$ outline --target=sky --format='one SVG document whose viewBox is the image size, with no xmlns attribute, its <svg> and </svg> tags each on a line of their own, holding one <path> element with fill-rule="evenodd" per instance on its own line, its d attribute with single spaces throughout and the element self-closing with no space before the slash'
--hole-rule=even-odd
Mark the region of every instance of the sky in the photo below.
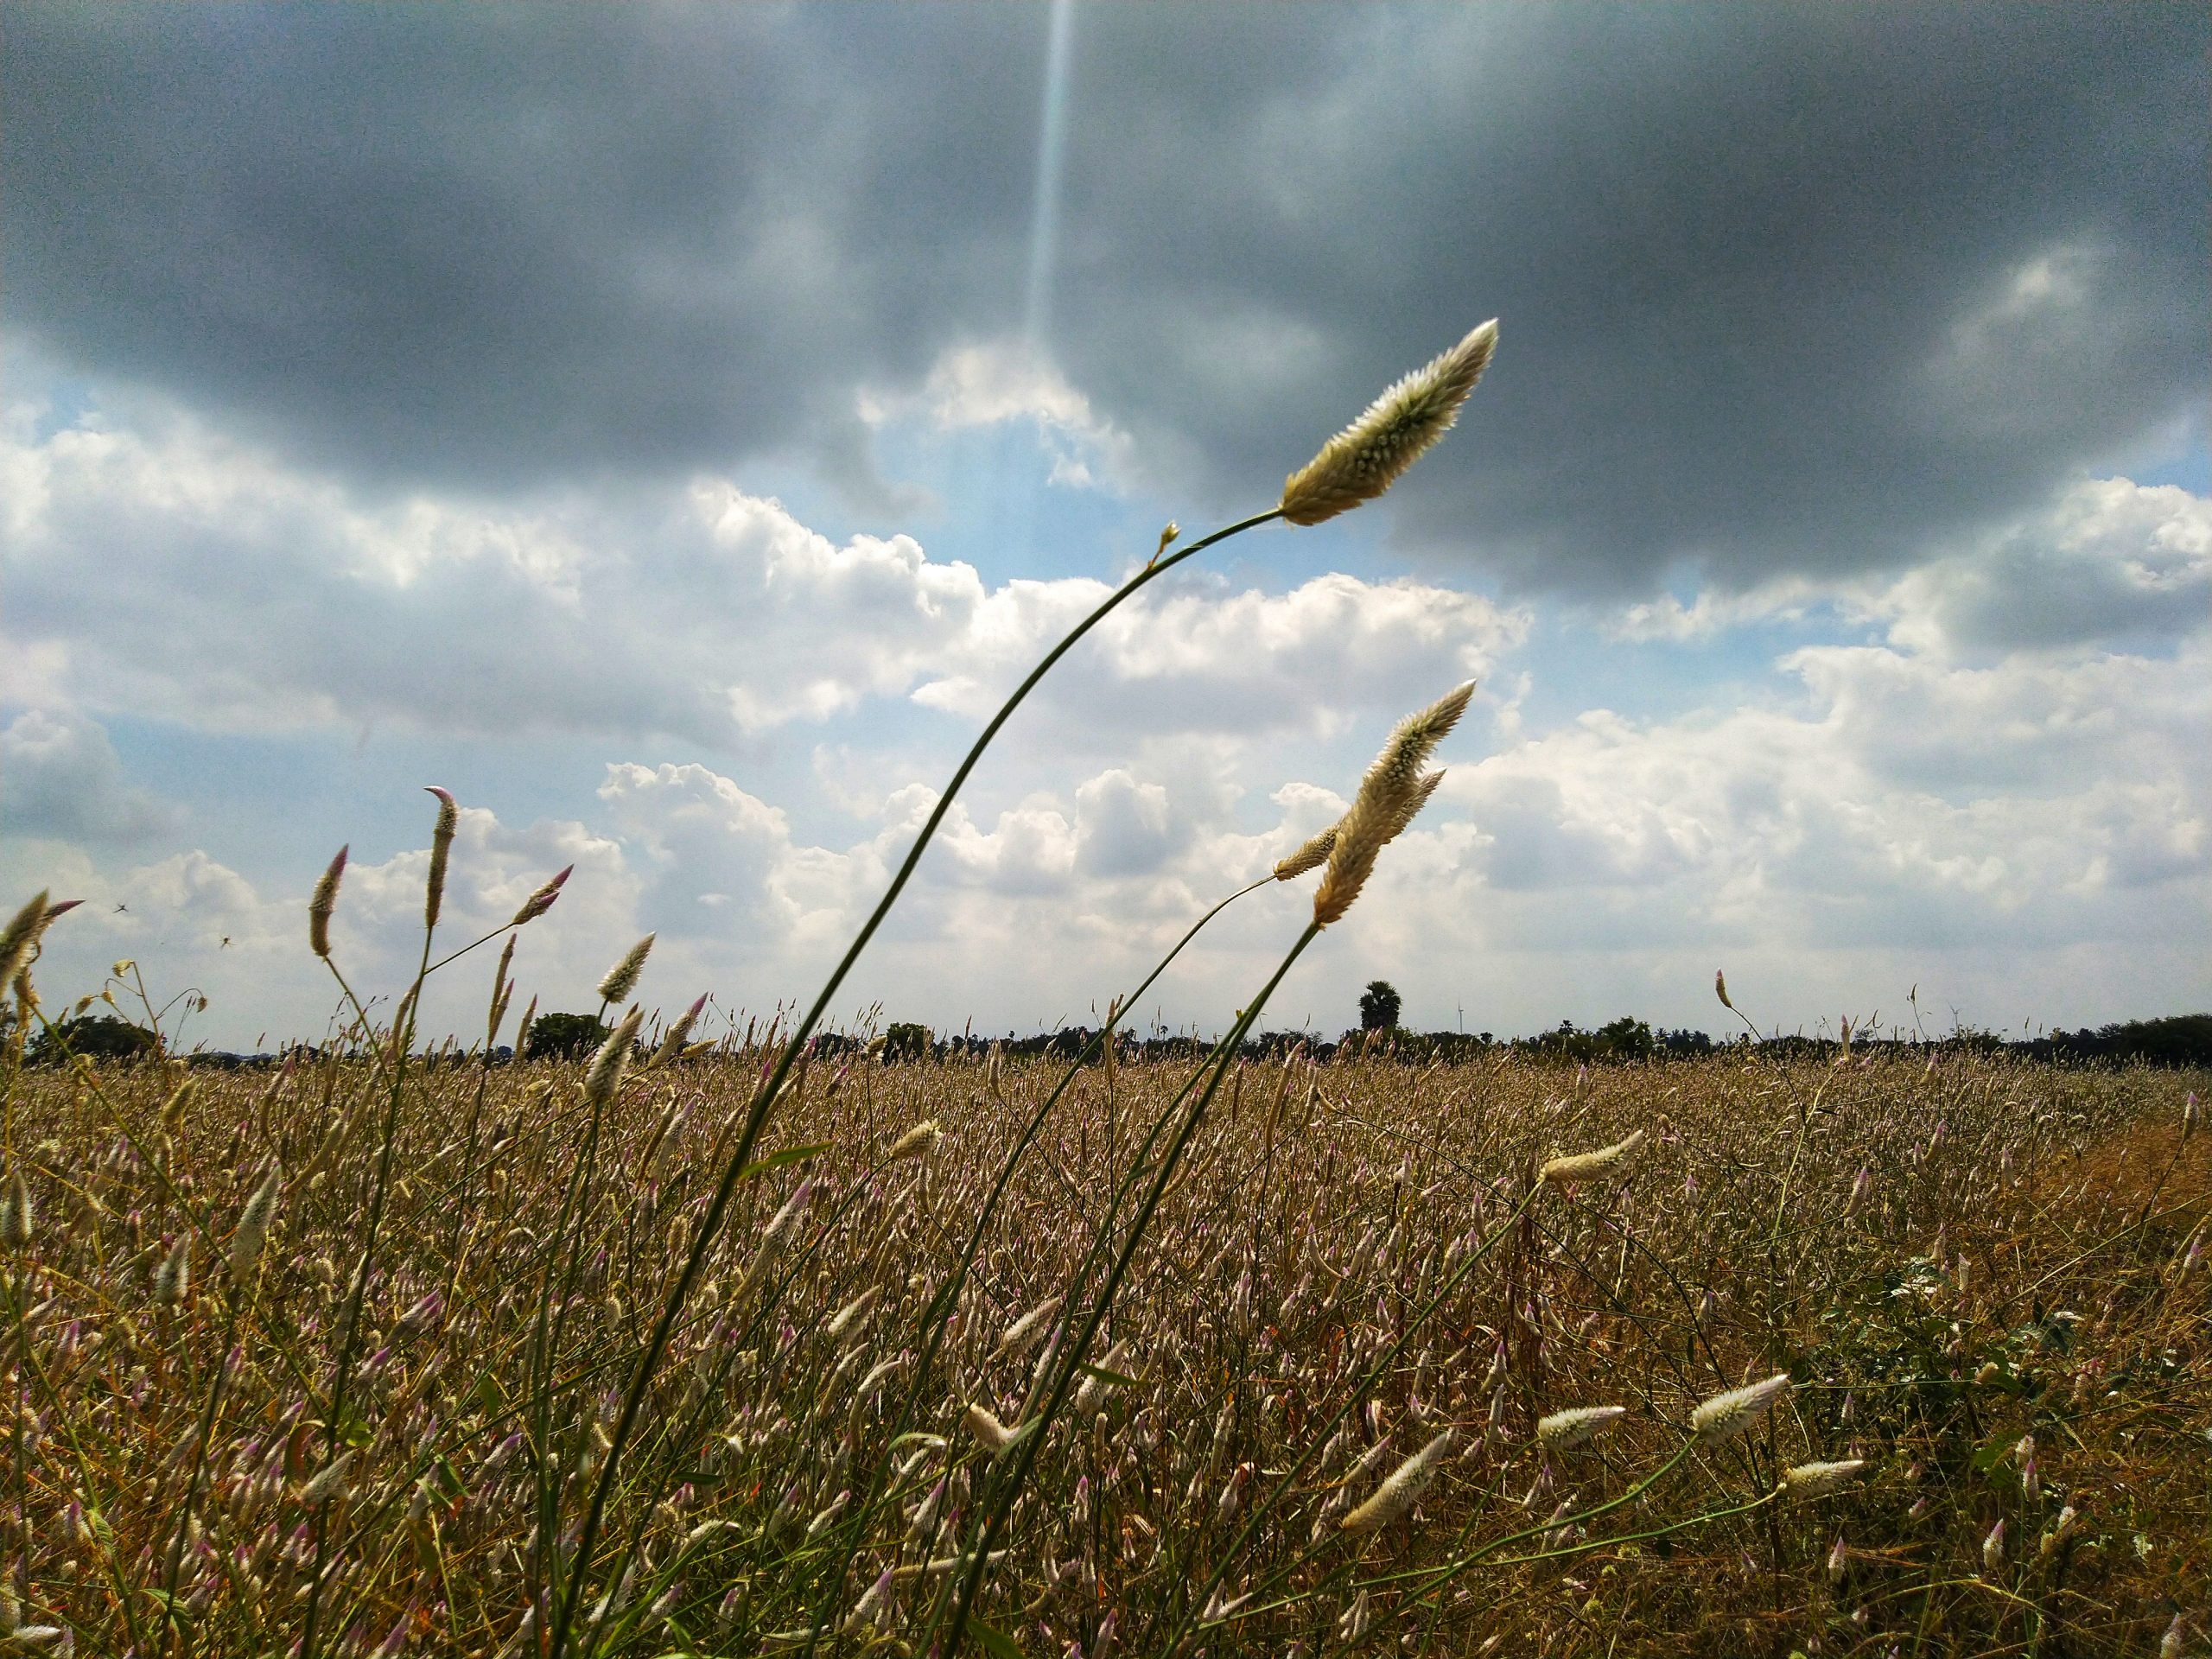
<svg viewBox="0 0 2212 1659">
<path fill-rule="evenodd" d="M 334 958 L 363 995 L 398 992 L 416 964 L 435 784 L 463 803 L 440 950 L 492 931 L 555 868 L 576 873 L 516 949 L 518 999 L 573 1011 L 635 938 L 658 935 L 639 996 L 741 1018 L 813 995 L 1002 695 L 1177 522 L 1190 537 L 1273 505 L 1283 479 L 1389 382 L 1496 316 L 1497 355 L 1453 432 L 1383 499 L 1319 527 L 1266 526 L 1194 558 L 1117 613 L 1048 677 L 993 747 L 834 1009 L 996 1034 L 1093 1021 L 1200 913 L 1340 813 L 1392 723 L 1469 677 L 1479 686 L 1432 805 L 1278 992 L 1266 1025 L 1340 1031 L 1371 978 L 1397 985 L 1409 1026 L 1514 1034 L 1623 1015 L 1725 1033 L 1713 969 L 1763 1028 L 2070 1027 L 2212 1007 L 2212 461 L 2208 461 L 2212 13 L 2193 5 L 1633 6 L 66 6 L 18 0 L 0 48 L 0 901 L 73 897 L 38 969 L 48 1003 L 91 993 L 127 957 L 183 1041 L 249 1050 L 327 1030 L 338 990 L 307 945 L 306 899 L 330 855 L 350 843 Z M 1218 1032 L 1249 1001 L 1306 919 L 1310 878 L 1240 900 L 1147 995 L 1138 1027 Z M 435 978 L 425 1026 L 480 1031 L 489 948 Z"/>
</svg>

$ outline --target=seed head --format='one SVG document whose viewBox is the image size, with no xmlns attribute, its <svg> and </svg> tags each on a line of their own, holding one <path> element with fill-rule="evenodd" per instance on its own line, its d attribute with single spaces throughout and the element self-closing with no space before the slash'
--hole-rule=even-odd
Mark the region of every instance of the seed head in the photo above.
<svg viewBox="0 0 2212 1659">
<path fill-rule="evenodd" d="M 632 1007 L 598 1050 L 585 1076 L 584 1092 L 587 1101 L 602 1108 L 619 1090 L 642 1017 L 642 1010 Z"/>
<path fill-rule="evenodd" d="M 350 849 L 343 845 L 317 882 L 311 897 L 309 909 L 311 948 L 315 955 L 327 959 L 330 954 L 329 926 Z"/>
<path fill-rule="evenodd" d="M 535 919 L 551 907 L 575 868 L 573 864 L 565 868 L 533 892 L 518 911 L 509 925 L 517 927 Z"/>
<path fill-rule="evenodd" d="M 2001 1516 L 1985 1537 L 1980 1549 L 1985 1570 L 1993 1573 L 2001 1569 L 2005 1560 L 2005 1532 L 2006 1528 Z"/>
<path fill-rule="evenodd" d="M 934 1151 L 942 1137 L 941 1126 L 936 1119 L 930 1119 L 916 1123 L 894 1141 L 885 1154 L 887 1160 L 894 1161 L 906 1159 L 927 1157 Z"/>
<path fill-rule="evenodd" d="M 174 1306 L 183 1301 L 188 1294 L 190 1284 L 190 1233 L 181 1235 L 156 1272 L 152 1286 L 152 1300 L 158 1306 Z"/>
<path fill-rule="evenodd" d="M 1358 1536 L 1372 1534 L 1406 1515 L 1433 1479 L 1437 1467 L 1455 1438 L 1455 1431 L 1448 1427 L 1392 1471 L 1374 1494 L 1340 1522 L 1341 1529 Z"/>
<path fill-rule="evenodd" d="M 425 929 L 435 928 L 438 920 L 446 880 L 450 847 L 458 826 L 458 804 L 451 793 L 440 786 L 425 786 L 440 802 L 435 827 L 426 887 Z"/>
<path fill-rule="evenodd" d="M 971 1403 L 967 1408 L 963 1421 L 970 1433 L 988 1449 L 995 1452 L 1002 1451 L 1012 1442 L 1016 1431 L 1000 1421 L 995 1414 L 982 1405 Z"/>
<path fill-rule="evenodd" d="M 1777 1373 L 1769 1378 L 1719 1394 L 1701 1403 L 1692 1414 L 1692 1428 L 1699 1443 L 1710 1446 L 1723 1444 L 1740 1435 L 1768 1411 L 1777 1401 L 1789 1391 L 1791 1384 L 1788 1373 Z"/>
<path fill-rule="evenodd" d="M 1314 924 L 1324 927 L 1343 918 L 1365 884 L 1382 848 L 1402 831 L 1436 785 L 1421 769 L 1428 756 L 1462 716 L 1475 688 L 1471 680 L 1400 723 L 1363 778 L 1351 809 L 1340 822 L 1314 901 Z"/>
<path fill-rule="evenodd" d="M 281 1186 L 281 1171 L 274 1166 L 247 1201 L 232 1239 L 229 1265 L 233 1283 L 242 1283 L 251 1275 L 266 1239 Z"/>
<path fill-rule="evenodd" d="M 680 1054 L 687 1041 L 692 1027 L 703 1010 L 708 999 L 703 993 L 668 1027 L 649 1063 L 656 1067 L 671 1061 Z"/>
<path fill-rule="evenodd" d="M 0 1245 L 19 1250 L 27 1248 L 33 1240 L 35 1227 L 33 1201 L 25 1179 L 20 1168 L 12 1169 L 4 1197 L 0 1197 Z"/>
<path fill-rule="evenodd" d="M 300 1494 L 300 1500 L 303 1505 L 310 1507 L 327 1500 L 334 1500 L 343 1497 L 346 1491 L 347 1470 L 354 1454 L 351 1450 L 340 1454 L 303 1485 Z"/>
<path fill-rule="evenodd" d="M 1812 1462 L 1787 1468 L 1781 1477 L 1779 1489 L 1789 1503 L 1808 1503 L 1838 1492 L 1852 1484 L 1865 1466 L 1865 1459 L 1853 1459 L 1837 1461 Z"/>
<path fill-rule="evenodd" d="M 1323 830 L 1273 867 L 1274 878 L 1279 881 L 1288 880 L 1317 868 L 1327 860 L 1335 845 L 1342 826 L 1340 821 Z"/>
<path fill-rule="evenodd" d="M 1640 1128 L 1619 1142 L 1586 1154 L 1553 1157 L 1541 1166 L 1539 1179 L 1547 1184 L 1563 1185 L 1602 1175 L 1637 1151 L 1647 1137 Z"/>
<path fill-rule="evenodd" d="M 1561 1452 L 1586 1442 L 1626 1414 L 1626 1408 L 1617 1404 L 1565 1409 L 1548 1415 L 1536 1424 L 1538 1441 L 1548 1450 Z"/>
<path fill-rule="evenodd" d="M 11 982 L 22 965 L 30 958 L 41 932 L 52 918 L 47 891 L 41 890 L 12 918 L 4 929 L 0 931 L 0 988 Z"/>
<path fill-rule="evenodd" d="M 630 949 L 606 975 L 596 989 L 603 1003 L 620 1003 L 627 999 L 635 987 L 657 937 L 656 933 L 648 933 Z"/>
<path fill-rule="evenodd" d="M 1380 496 L 1450 429 L 1493 353 L 1498 327 L 1494 319 L 1471 330 L 1459 343 L 1393 385 L 1351 424 L 1325 444 L 1312 461 L 1287 480 L 1279 510 L 1287 523 L 1313 525 Z"/>
</svg>

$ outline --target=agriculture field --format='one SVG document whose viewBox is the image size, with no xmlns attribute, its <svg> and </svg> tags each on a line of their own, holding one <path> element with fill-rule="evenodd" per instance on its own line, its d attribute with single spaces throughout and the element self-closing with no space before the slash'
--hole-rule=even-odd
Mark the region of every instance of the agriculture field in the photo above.
<svg viewBox="0 0 2212 1659">
<path fill-rule="evenodd" d="M 16 1079 L 6 1236 L 10 1617 L 16 1648 L 93 1654 L 603 1654 L 924 1653 L 971 1595 L 963 1650 L 1030 1654 L 2151 1654 L 2207 1582 L 2212 1354 L 2206 1323 L 2212 1137 L 2191 1133 L 2196 1074 L 2056 1070 L 1964 1054 L 1778 1060 L 1746 1047 L 1707 1062 L 1573 1070 L 1513 1058 L 1424 1069 L 1383 1058 L 1242 1064 L 1194 1122 L 1181 1093 L 1197 1063 L 819 1058 L 795 1071 L 669 1335 L 587 1563 L 574 1560 L 624 1386 L 687 1257 L 769 1053 L 490 1067 L 353 1057 L 276 1071 L 29 1067 Z"/>
</svg>

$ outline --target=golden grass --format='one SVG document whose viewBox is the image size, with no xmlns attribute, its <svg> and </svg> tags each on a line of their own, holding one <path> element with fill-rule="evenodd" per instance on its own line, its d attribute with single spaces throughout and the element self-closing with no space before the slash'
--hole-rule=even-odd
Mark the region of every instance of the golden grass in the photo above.
<svg viewBox="0 0 2212 1659">
<path fill-rule="evenodd" d="M 1023 1653 L 1146 1652 L 1205 1616 L 1186 1653 L 1366 1652 L 2146 1653 L 2208 1576 L 2206 1263 L 2189 1257 L 2212 1209 L 2212 1136 L 2179 1137 L 2183 1077 L 2043 1070 L 1997 1059 L 1785 1065 L 1742 1052 L 1711 1063 L 1567 1072 L 1510 1060 L 1456 1067 L 1250 1063 L 1234 1072 L 1136 1252 L 1075 1411 L 1051 1423 L 976 1610 Z M 580 1066 L 417 1067 L 402 1085 L 384 1224 L 333 1475 L 321 1434 L 387 1099 L 365 1058 L 270 1076 L 200 1072 L 180 1107 L 168 1069 L 22 1072 L 15 1127 L 35 1224 L 8 1260 L 12 1618 L 72 1632 L 80 1652 L 283 1653 L 295 1639 L 319 1548 L 326 1652 L 533 1652 L 544 1602 L 620 1389 L 767 1057 L 756 1050 L 637 1073 L 594 1115 Z M 857 1055 L 805 1067 L 760 1149 L 821 1148 L 751 1178 L 658 1380 L 593 1566 L 599 1652 L 753 1654 L 828 1625 L 817 1651 L 918 1651 L 991 1471 L 1015 1455 L 969 1427 L 972 1407 L 1018 1441 L 1069 1312 L 1008 1332 L 1077 1279 L 1138 1145 L 1192 1065 L 1122 1060 L 1081 1075 L 1009 1185 L 935 1363 L 922 1370 L 923 1317 L 1020 1126 L 1061 1074 L 1041 1061 L 874 1063 Z M 1796 1387 L 1738 1441 L 1685 1451 L 1698 1402 L 1780 1369 Z M 1401 1519 L 1345 1531 L 1395 1468 L 1450 1429 L 1432 1478 Z M 1851 1489 L 1804 1505 L 1767 1502 L 1787 1465 L 1864 1458 Z M 250 1284 L 232 1280 L 232 1232 L 272 1166 L 283 1173 Z M 1551 1413 L 1623 1405 L 1607 1432 L 1547 1456 L 1534 1426 Z M 1618 1143 L 1640 1129 L 1634 1154 L 1565 1188 L 1534 1179 L 1552 1155 Z M 181 1296 L 156 1295 L 181 1241 L 195 1244 Z"/>
</svg>

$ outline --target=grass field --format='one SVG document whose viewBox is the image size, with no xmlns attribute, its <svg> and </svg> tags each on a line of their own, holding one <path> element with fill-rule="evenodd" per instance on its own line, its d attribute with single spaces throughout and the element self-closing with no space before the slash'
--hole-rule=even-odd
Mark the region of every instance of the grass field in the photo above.
<svg viewBox="0 0 2212 1659">
<path fill-rule="evenodd" d="M 1382 1059 L 1240 1065 L 1198 1126 L 1056 1414 L 1044 1410 L 1069 1310 L 1093 1306 L 1139 1194 L 1194 1062 L 1077 1070 L 955 1275 L 1009 1154 L 1067 1068 L 1049 1062 L 817 1060 L 788 1084 L 652 1385 L 588 1571 L 570 1652 L 738 1654 L 927 1650 L 969 1560 L 982 1553 L 968 1650 L 1090 1654 L 2155 1653 L 2178 1611 L 2202 1629 L 2212 1394 L 2206 1290 L 2212 1136 L 2183 1135 L 2189 1074 L 2066 1071 L 1965 1056 L 1782 1063 L 1745 1049 L 1713 1062 L 1569 1071 L 1513 1060 L 1425 1070 Z M 724 1051 L 588 1084 L 585 1067 L 334 1059 L 287 1073 L 26 1068 L 15 1083 L 10 1132 L 30 1211 L 8 1206 L 8 1618 L 16 1650 L 253 1655 L 320 1653 L 541 1652 L 618 1395 L 769 1055 Z M 1779 1372 L 1793 1385 L 1726 1434 L 1692 1428 L 1701 1400 Z M 1785 1467 L 1862 1459 L 1829 1496 L 1774 1495 Z M 1643 1139 L 1580 1179 L 1538 1179 L 1545 1159 Z M 356 1279 L 383 1185 L 375 1258 Z M 1402 1461 L 1429 1457 L 1370 1505 Z"/>
</svg>

